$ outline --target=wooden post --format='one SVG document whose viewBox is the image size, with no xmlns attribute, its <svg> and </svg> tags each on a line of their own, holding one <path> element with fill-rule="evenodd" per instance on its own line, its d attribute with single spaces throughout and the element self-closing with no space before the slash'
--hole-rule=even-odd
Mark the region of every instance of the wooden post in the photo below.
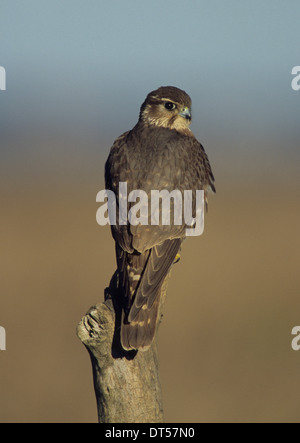
<svg viewBox="0 0 300 443">
<path fill-rule="evenodd" d="M 118 277 L 116 272 L 111 280 L 110 287 L 105 290 L 105 301 L 90 308 L 88 312 L 81 320 L 77 328 L 77 334 L 79 338 L 86 347 L 90 355 L 93 371 L 94 386 L 97 402 L 99 423 L 161 423 L 163 419 L 162 398 L 158 372 L 158 361 L 156 339 L 148 351 L 124 351 L 121 346 L 119 337 L 121 313 L 118 304 Z"/>
</svg>

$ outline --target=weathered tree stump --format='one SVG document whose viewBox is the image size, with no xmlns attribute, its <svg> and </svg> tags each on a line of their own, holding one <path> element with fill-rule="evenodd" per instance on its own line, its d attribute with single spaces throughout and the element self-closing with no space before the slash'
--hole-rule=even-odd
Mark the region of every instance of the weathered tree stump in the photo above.
<svg viewBox="0 0 300 443">
<path fill-rule="evenodd" d="M 92 307 L 81 320 L 77 328 L 77 335 L 87 349 L 90 355 L 93 371 L 94 386 L 97 402 L 99 423 L 161 423 L 163 419 L 162 397 L 161 388 L 159 380 L 157 347 L 155 338 L 150 349 L 144 352 L 138 351 L 124 351 L 120 343 L 120 334 L 121 310 L 118 304 L 118 277 L 116 272 L 111 280 L 110 287 L 105 289 L 105 301 Z M 165 280 L 163 294 L 165 295 L 166 282 Z"/>
</svg>

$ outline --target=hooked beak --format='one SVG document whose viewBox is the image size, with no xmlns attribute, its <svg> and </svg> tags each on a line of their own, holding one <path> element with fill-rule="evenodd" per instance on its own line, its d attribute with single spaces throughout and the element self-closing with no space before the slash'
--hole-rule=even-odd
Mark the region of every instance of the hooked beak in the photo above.
<svg viewBox="0 0 300 443">
<path fill-rule="evenodd" d="M 183 108 L 181 112 L 179 112 L 179 115 L 186 119 L 191 120 L 191 113 L 188 107 L 184 107 L 186 108 Z"/>
</svg>

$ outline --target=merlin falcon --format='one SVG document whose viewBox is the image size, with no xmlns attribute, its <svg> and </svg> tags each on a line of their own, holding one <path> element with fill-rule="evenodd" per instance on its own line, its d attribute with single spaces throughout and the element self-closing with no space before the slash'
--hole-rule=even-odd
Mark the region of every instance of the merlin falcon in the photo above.
<svg viewBox="0 0 300 443">
<path fill-rule="evenodd" d="M 188 94 L 182 90 L 171 86 L 165 86 L 149 93 L 141 107 L 138 122 L 133 129 L 124 133 L 114 142 L 105 166 L 105 175 L 106 189 L 113 191 L 116 196 L 117 213 L 120 206 L 119 183 L 126 183 L 128 193 L 134 190 L 144 190 L 149 197 L 152 190 L 182 191 L 189 190 L 203 190 L 206 204 L 208 191 L 215 192 L 214 177 L 206 154 L 203 147 L 196 139 L 189 127 L 191 122 L 191 100 Z M 147 350 L 153 341 L 158 321 L 161 296 L 172 265 L 177 261 L 182 243 L 186 236 L 186 226 L 184 222 L 180 225 L 171 220 L 170 224 L 143 224 L 121 223 L 117 215 L 117 223 L 111 226 L 113 237 L 115 241 L 119 288 L 119 296 L 122 312 L 120 339 L 123 350 Z M 127 210 L 133 203 L 127 202 Z"/>
</svg>

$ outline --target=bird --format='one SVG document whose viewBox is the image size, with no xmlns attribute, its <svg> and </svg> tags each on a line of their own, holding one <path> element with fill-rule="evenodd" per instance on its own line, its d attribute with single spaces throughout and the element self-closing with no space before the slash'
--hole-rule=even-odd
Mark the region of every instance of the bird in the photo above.
<svg viewBox="0 0 300 443">
<path fill-rule="evenodd" d="M 117 210 L 121 207 L 120 183 L 126 183 L 128 193 L 135 189 L 143 190 L 149 196 L 152 190 L 196 190 L 204 190 L 206 205 L 209 191 L 216 192 L 214 184 L 215 179 L 206 153 L 202 145 L 196 138 L 190 128 L 192 118 L 191 109 L 191 98 L 185 91 L 173 86 L 162 86 L 147 95 L 140 108 L 138 122 L 134 127 L 117 138 L 111 148 L 105 166 L 105 188 L 115 193 Z M 157 224 L 123 223 L 117 218 L 116 223 L 110 226 L 115 245 L 119 293 L 118 298 L 121 308 L 120 344 L 125 351 L 145 351 L 149 349 L 156 333 L 162 296 L 172 267 L 180 257 L 181 246 L 186 237 L 185 224 L 177 225 L 172 222 L 168 225 Z M 127 202 L 127 210 L 131 208 L 133 203 Z"/>
</svg>

